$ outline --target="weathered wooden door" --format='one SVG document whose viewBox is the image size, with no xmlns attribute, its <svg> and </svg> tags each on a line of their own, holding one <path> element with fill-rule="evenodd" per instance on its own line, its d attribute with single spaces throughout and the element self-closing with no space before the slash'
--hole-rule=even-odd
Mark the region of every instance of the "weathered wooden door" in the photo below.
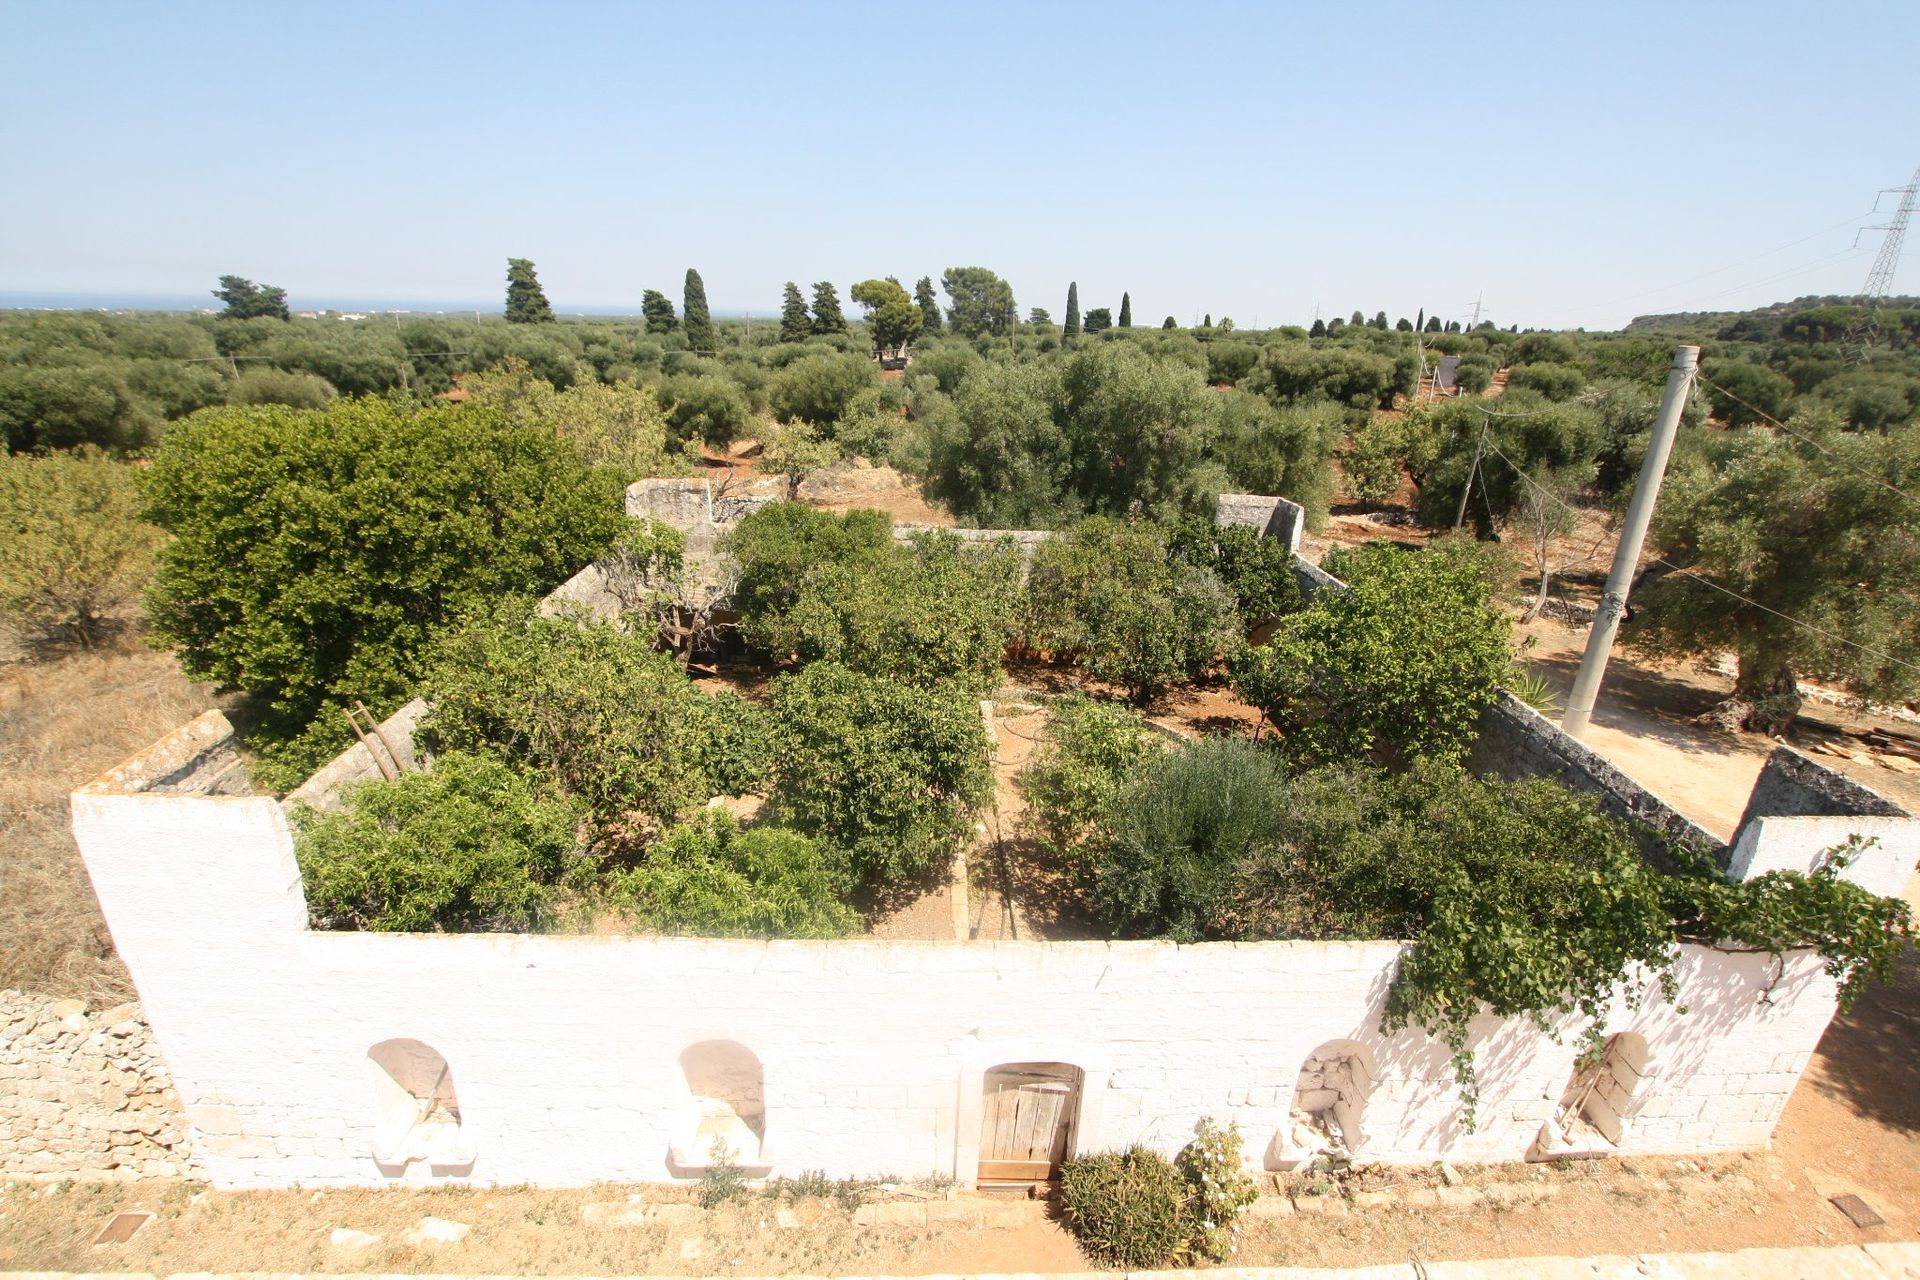
<svg viewBox="0 0 1920 1280">
<path fill-rule="evenodd" d="M 1055 1180 L 1070 1148 L 1072 1131 L 1078 1112 L 1081 1071 L 1061 1063 L 1021 1063 L 998 1066 L 985 1075 L 978 1179 L 983 1182 L 1033 1182 Z"/>
</svg>

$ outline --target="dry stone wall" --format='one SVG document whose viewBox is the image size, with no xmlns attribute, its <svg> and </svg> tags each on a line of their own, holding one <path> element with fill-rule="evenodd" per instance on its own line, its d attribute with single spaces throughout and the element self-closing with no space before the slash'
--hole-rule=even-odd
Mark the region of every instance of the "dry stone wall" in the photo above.
<svg viewBox="0 0 1920 1280">
<path fill-rule="evenodd" d="M 0 990 L 0 1177 L 39 1180 L 123 1180 L 184 1175 L 190 1168 L 183 1111 L 138 1003 L 90 1012 L 83 1002 Z"/>
</svg>

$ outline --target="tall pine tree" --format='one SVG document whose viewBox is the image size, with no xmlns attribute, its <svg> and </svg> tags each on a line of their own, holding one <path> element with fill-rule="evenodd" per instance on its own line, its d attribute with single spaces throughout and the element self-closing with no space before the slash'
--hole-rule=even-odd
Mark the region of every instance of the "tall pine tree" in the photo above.
<svg viewBox="0 0 1920 1280">
<path fill-rule="evenodd" d="M 717 338 L 711 319 L 703 282 L 697 270 L 689 268 L 686 273 L 683 298 L 682 316 L 690 347 L 694 351 L 714 351 L 717 346 Z"/>
<path fill-rule="evenodd" d="M 811 327 L 813 333 L 822 335 L 843 333 L 847 332 L 847 324 L 842 311 L 836 288 L 830 281 L 819 281 L 813 285 L 813 315 Z"/>
<path fill-rule="evenodd" d="M 1063 336 L 1069 338 L 1078 337 L 1082 332 L 1082 319 L 1077 292 L 1077 282 L 1070 282 L 1063 327 Z"/>
<path fill-rule="evenodd" d="M 554 320 L 553 312 L 536 276 L 534 265 L 531 260 L 520 258 L 508 258 L 507 263 L 507 288 L 505 304 L 505 319 L 510 323 L 533 323 L 550 322 Z"/>
<path fill-rule="evenodd" d="M 922 276 L 915 286 L 914 299 L 922 312 L 923 320 L 923 331 L 928 333 L 939 332 L 943 327 L 942 315 L 934 285 L 929 276 Z"/>
<path fill-rule="evenodd" d="M 784 287 L 780 326 L 780 338 L 782 342 L 800 342 L 805 340 L 811 332 L 811 323 L 805 298 L 795 282 L 788 281 Z"/>
<path fill-rule="evenodd" d="M 1117 321 L 1117 327 L 1129 330 L 1132 326 L 1130 295 L 1124 291 Z"/>
</svg>

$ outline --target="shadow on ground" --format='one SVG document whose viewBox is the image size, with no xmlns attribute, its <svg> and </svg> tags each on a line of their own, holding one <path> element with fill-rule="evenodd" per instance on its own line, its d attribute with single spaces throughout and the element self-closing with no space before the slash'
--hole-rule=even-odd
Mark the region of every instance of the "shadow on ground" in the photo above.
<svg viewBox="0 0 1920 1280">
<path fill-rule="evenodd" d="M 1816 1063 L 1816 1086 L 1850 1105 L 1859 1114 L 1879 1124 L 1911 1133 L 1920 1131 L 1920 949 L 1910 945 L 1903 951 L 1891 983 L 1869 986 L 1850 1011 L 1835 1018 L 1821 1042 Z"/>
</svg>

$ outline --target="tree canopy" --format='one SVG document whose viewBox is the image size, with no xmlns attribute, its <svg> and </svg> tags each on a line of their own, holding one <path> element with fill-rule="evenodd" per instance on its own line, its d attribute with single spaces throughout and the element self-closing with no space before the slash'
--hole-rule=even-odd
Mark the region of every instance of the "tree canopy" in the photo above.
<svg viewBox="0 0 1920 1280">
<path fill-rule="evenodd" d="M 256 285 L 250 280 L 234 275 L 222 275 L 220 279 L 220 288 L 213 291 L 213 295 L 225 304 L 224 316 L 232 319 L 272 318 L 287 320 L 291 319 L 284 288 L 266 285 Z"/>
<path fill-rule="evenodd" d="M 942 286 L 949 298 L 948 318 L 951 329 L 965 337 L 974 338 L 987 334 L 1006 336 L 1012 332 L 1017 322 L 1017 308 L 1011 286 L 991 270 L 983 267 L 950 267 L 943 273 Z"/>
<path fill-rule="evenodd" d="M 923 319 L 919 309 L 901 285 L 893 279 L 868 279 L 851 286 L 850 296 L 863 307 L 876 354 L 904 350 L 920 335 Z"/>
<path fill-rule="evenodd" d="M 508 322 L 518 324 L 551 322 L 555 317 L 536 275 L 533 261 L 522 258 L 508 258 L 507 263 L 507 288 L 505 304 L 505 317 Z"/>
</svg>

